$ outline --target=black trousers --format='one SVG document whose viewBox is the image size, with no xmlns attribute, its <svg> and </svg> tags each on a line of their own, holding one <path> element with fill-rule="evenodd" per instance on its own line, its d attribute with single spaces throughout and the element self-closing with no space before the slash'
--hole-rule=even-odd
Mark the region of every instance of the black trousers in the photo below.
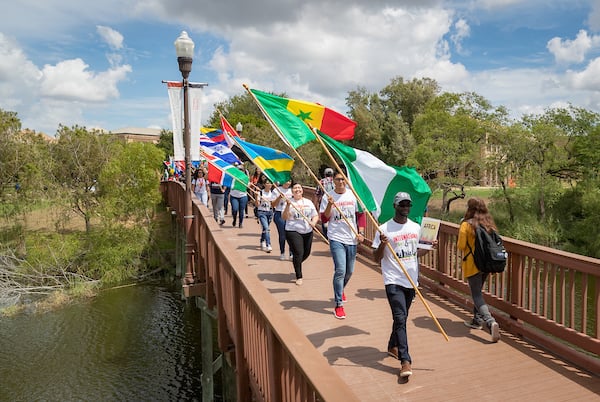
<svg viewBox="0 0 600 402">
<path fill-rule="evenodd" d="M 310 256 L 313 237 L 313 231 L 305 234 L 301 234 L 295 231 L 286 231 L 285 234 L 290 250 L 293 255 L 293 264 L 295 273 L 297 279 L 302 278 L 302 262 L 306 260 Z"/>
</svg>

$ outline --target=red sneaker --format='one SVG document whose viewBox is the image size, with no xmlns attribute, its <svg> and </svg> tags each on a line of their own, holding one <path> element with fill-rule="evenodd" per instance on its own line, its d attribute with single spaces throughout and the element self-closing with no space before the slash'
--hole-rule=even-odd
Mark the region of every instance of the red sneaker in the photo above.
<svg viewBox="0 0 600 402">
<path fill-rule="evenodd" d="M 342 301 L 345 302 L 347 301 L 347 299 L 345 295 L 345 293 L 343 293 L 342 296 Z"/>
<path fill-rule="evenodd" d="M 345 312 L 343 306 L 336 306 L 334 310 L 334 316 L 338 319 L 345 319 L 346 317 Z"/>
</svg>

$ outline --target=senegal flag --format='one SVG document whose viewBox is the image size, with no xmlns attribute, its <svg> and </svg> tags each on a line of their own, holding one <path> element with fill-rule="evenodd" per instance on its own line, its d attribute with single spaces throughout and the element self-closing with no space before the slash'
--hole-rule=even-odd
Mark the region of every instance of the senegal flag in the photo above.
<svg viewBox="0 0 600 402">
<path fill-rule="evenodd" d="M 341 114 L 319 104 L 298 100 L 284 98 L 254 89 L 250 89 L 262 110 L 277 131 L 284 135 L 285 139 L 294 149 L 315 139 L 311 127 L 317 129 L 326 135 L 337 140 L 348 140 L 353 138 L 356 122 Z"/>
<path fill-rule="evenodd" d="M 393 217 L 395 213 L 393 203 L 394 195 L 399 192 L 406 192 L 411 195 L 412 206 L 409 218 L 415 222 L 420 223 L 431 195 L 431 190 L 423 178 L 418 174 L 414 168 L 390 166 L 369 153 L 343 144 L 323 135 L 322 140 L 339 156 L 346 168 L 348 177 L 354 190 L 362 200 L 368 210 L 373 212 L 381 224 Z"/>
</svg>

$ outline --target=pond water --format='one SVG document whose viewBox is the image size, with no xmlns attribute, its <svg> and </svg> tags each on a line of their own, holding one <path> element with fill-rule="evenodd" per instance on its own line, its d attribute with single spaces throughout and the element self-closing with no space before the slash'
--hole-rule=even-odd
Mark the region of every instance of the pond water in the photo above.
<svg viewBox="0 0 600 402">
<path fill-rule="evenodd" d="M 25 314 L 0 318 L 0 401 L 142 401 L 188 401 L 201 400 L 201 370 L 200 311 L 182 301 L 178 290 L 169 286 L 144 284 L 102 291 L 96 298 L 77 302 L 50 312 Z"/>
</svg>

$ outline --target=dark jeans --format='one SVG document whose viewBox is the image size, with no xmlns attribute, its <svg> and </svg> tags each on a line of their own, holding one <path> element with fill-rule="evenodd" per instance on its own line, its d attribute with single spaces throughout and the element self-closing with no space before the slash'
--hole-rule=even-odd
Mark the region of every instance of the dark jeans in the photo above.
<svg viewBox="0 0 600 402">
<path fill-rule="evenodd" d="M 230 187 L 226 187 L 224 194 L 224 205 L 223 203 L 224 209 L 224 214 L 226 215 L 228 211 L 228 207 L 230 199 L 230 195 L 229 197 L 230 191 Z"/>
<path fill-rule="evenodd" d="M 282 217 L 282 211 L 275 211 L 274 214 L 273 219 L 275 223 L 278 233 L 278 239 L 280 251 L 281 255 L 285 253 L 285 246 L 286 238 L 285 225 L 285 221 Z"/>
<path fill-rule="evenodd" d="M 261 224 L 262 228 L 261 236 L 260 241 L 265 241 L 267 246 L 271 246 L 270 231 L 270 224 L 272 220 L 273 216 L 273 211 L 264 211 L 258 210 L 257 212 L 258 218 Z"/>
<path fill-rule="evenodd" d="M 388 344 L 388 349 L 394 347 L 398 347 L 398 355 L 400 360 L 412 363 L 409 351 L 406 326 L 409 310 L 416 293 L 413 288 L 406 288 L 399 285 L 390 284 L 385 286 L 386 294 L 392 312 L 393 320 L 392 330 Z"/>
<path fill-rule="evenodd" d="M 231 209 L 233 220 L 233 226 L 236 222 L 236 216 L 239 215 L 238 223 L 241 228 L 245 214 L 245 210 L 248 200 L 248 196 L 244 196 L 239 198 L 231 196 L 230 197 Z"/>
<path fill-rule="evenodd" d="M 293 255 L 293 264 L 296 276 L 297 279 L 302 278 L 302 262 L 306 260 L 310 255 L 313 237 L 313 231 L 303 234 L 293 231 L 285 231 L 286 240 Z"/>
</svg>

